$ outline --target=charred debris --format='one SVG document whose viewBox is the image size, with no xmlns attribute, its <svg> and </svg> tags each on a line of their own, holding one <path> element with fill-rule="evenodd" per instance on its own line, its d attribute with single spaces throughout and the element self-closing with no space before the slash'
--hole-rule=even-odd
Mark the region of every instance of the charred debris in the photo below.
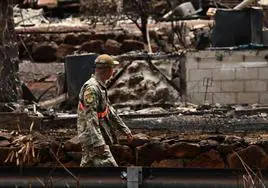
<svg viewBox="0 0 268 188">
<path fill-rule="evenodd" d="M 126 16 L 121 21 L 114 15 L 108 18 L 112 23 L 107 23 L 100 11 L 86 17 L 82 13 L 90 8 L 87 1 L 44 1 L 38 0 L 35 4 L 28 3 L 14 7 L 15 32 L 17 36 L 19 55 L 6 53 L 15 65 L 19 60 L 18 67 L 12 66 L 6 70 L 18 71 L 20 79 L 11 88 L 15 94 L 11 101 L 6 96 L 0 105 L 0 152 L 0 165 L 57 166 L 75 167 L 79 165 L 81 150 L 76 134 L 76 117 L 77 95 L 82 84 L 93 71 L 93 63 L 98 53 L 109 53 L 122 63 L 107 84 L 110 101 L 128 125 L 135 132 L 133 145 L 128 145 L 124 137 L 119 139 L 119 144 L 112 146 L 112 151 L 120 165 L 134 165 L 162 167 L 240 168 L 241 164 L 233 151 L 237 151 L 251 167 L 267 167 L 267 137 L 264 133 L 267 129 L 267 118 L 268 106 L 264 104 L 233 104 L 207 103 L 205 94 L 203 104 L 193 104 L 187 98 L 187 81 L 186 76 L 187 52 L 206 50 L 214 52 L 218 50 L 239 50 L 244 49 L 263 50 L 266 46 L 266 4 L 261 2 L 246 1 L 242 3 L 238 1 L 234 4 L 223 1 L 193 1 L 189 2 L 169 1 L 161 1 L 157 3 L 137 4 L 142 8 L 135 12 L 129 12 L 136 4 L 112 4 L 112 10 Z M 3 39 L 1 45 L 5 47 L 15 40 L 14 35 L 8 35 L 8 44 Z M 247 153 L 258 153 L 260 163 L 251 162 L 253 157 Z M 80 17 L 66 17 L 70 10 Z M 105 2 L 102 6 L 109 6 L 109 1 Z M 0 49 L 9 52 L 6 47 Z M 239 22 L 240 28 L 235 27 Z M 230 23 L 230 16 L 234 22 Z M 0 83 L 7 83 L 5 79 Z"/>
</svg>

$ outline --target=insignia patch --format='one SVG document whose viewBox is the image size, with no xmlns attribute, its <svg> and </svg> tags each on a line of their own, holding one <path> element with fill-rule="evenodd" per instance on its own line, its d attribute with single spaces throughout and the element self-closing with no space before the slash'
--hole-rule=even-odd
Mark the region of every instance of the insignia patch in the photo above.
<svg viewBox="0 0 268 188">
<path fill-rule="evenodd" d="M 86 91 L 85 89 L 84 95 L 84 99 L 85 103 L 90 104 L 94 101 L 94 97 L 95 97 L 93 92 L 89 89 L 87 89 Z"/>
</svg>

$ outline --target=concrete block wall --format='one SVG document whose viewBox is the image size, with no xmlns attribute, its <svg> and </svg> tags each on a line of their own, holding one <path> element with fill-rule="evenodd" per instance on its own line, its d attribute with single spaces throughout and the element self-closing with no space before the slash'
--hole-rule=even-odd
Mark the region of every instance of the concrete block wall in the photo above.
<svg viewBox="0 0 268 188">
<path fill-rule="evenodd" d="M 234 104 L 253 104 L 257 103 L 262 104 L 268 104 L 268 50 L 261 50 L 225 51 L 208 51 L 188 52 L 186 55 L 186 97 L 186 101 L 198 104 L 206 102 L 211 103 Z"/>
</svg>

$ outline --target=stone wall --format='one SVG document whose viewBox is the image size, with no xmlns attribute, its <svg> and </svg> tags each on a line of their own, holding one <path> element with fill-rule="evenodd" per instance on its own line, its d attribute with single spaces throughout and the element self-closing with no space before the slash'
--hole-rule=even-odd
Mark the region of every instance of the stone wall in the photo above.
<svg viewBox="0 0 268 188">
<path fill-rule="evenodd" d="M 213 103 L 231 104 L 240 103 L 250 104 L 259 103 L 263 104 L 268 103 L 268 64 L 267 60 L 268 54 L 268 50 L 257 51 L 259 50 L 229 51 L 217 50 L 219 51 L 207 51 L 191 52 L 187 53 L 186 73 L 187 87 L 186 100 L 199 104 L 206 102 Z"/>
<path fill-rule="evenodd" d="M 56 33 L 67 29 L 62 25 L 58 24 L 53 26 L 49 25 L 47 27 L 52 29 L 50 33 L 45 26 L 41 27 L 34 27 L 29 30 L 33 32 L 27 33 L 24 29 L 26 28 L 17 28 L 19 45 L 19 53 L 20 59 L 26 59 L 37 62 L 63 62 L 65 57 L 65 56 L 83 52 L 104 53 L 115 55 L 123 54 L 132 51 L 148 51 L 148 45 L 144 43 L 139 29 L 133 24 L 121 24 L 115 28 L 105 25 L 99 25 L 96 29 L 85 32 L 76 32 Z M 175 28 L 181 31 L 183 25 L 185 32 L 182 38 L 180 39 L 175 35 L 169 23 L 148 24 L 152 52 L 167 52 L 165 53 L 173 52 L 182 47 L 193 48 L 197 45 L 196 42 L 199 36 L 200 29 L 194 29 L 196 25 L 202 25 L 201 30 L 205 30 L 208 32 L 213 22 L 210 20 L 193 20 L 181 23 Z"/>
<path fill-rule="evenodd" d="M 120 136 L 118 140 L 120 143 L 110 146 L 111 150 L 115 159 L 120 166 L 140 166 L 184 168 L 238 168 L 243 169 L 242 161 L 247 164 L 250 168 L 254 168 L 268 169 L 268 148 L 267 135 L 259 133 L 252 135 L 243 136 L 237 135 L 207 134 L 197 135 L 190 135 L 178 133 L 166 133 L 155 132 L 147 130 L 148 134 L 138 133 L 134 134 L 134 138 L 132 143 L 128 143 L 124 136 Z M 77 136 L 69 139 L 73 134 L 69 129 L 68 135 L 61 133 L 57 139 L 51 135 L 41 134 L 37 132 L 32 133 L 36 155 L 39 158 L 32 158 L 23 162 L 23 166 L 30 166 L 55 167 L 60 165 L 51 154 L 48 149 L 49 148 L 56 153 L 58 158 L 65 167 L 78 167 L 81 160 L 81 147 Z M 0 133 L 1 138 L 0 147 L 0 165 L 9 166 L 16 166 L 16 160 L 10 160 L 6 161 L 8 154 L 12 151 L 19 151 L 22 146 L 12 147 L 15 139 L 8 133 Z M 132 129 L 133 133 L 137 131 Z"/>
<path fill-rule="evenodd" d="M 19 44 L 19 54 L 21 59 L 29 59 L 35 62 L 63 62 L 65 57 L 72 54 L 77 53 L 91 52 L 94 53 L 106 53 L 112 55 L 117 55 L 125 53 L 132 51 L 146 51 L 147 47 L 143 41 L 141 37 L 134 34 L 128 34 L 121 32 L 114 32 L 94 33 L 78 33 L 56 34 L 42 34 L 22 35 L 20 36 L 22 39 Z M 160 47 L 153 42 L 152 45 L 153 52 L 162 51 L 161 47 Z M 163 39 L 157 39 L 161 41 Z"/>
</svg>

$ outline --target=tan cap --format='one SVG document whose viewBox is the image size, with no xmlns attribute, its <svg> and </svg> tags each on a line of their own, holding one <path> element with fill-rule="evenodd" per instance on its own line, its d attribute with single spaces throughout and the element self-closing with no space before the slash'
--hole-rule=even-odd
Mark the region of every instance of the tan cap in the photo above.
<svg viewBox="0 0 268 188">
<path fill-rule="evenodd" d="M 106 54 L 101 54 L 103 55 L 99 55 L 96 59 L 95 61 L 96 65 L 103 65 L 114 66 L 119 64 L 119 62 L 114 60 L 111 56 Z"/>
</svg>

